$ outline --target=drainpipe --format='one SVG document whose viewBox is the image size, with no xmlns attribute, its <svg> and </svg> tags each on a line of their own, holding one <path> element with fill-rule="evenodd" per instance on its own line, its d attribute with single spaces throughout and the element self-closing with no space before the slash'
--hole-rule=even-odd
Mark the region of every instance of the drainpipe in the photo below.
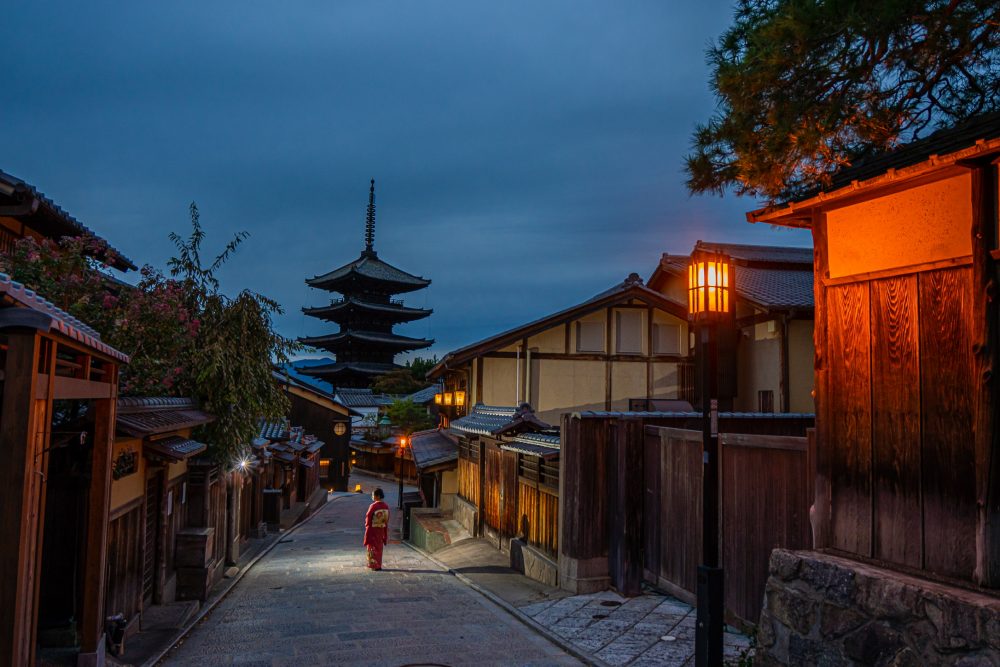
<svg viewBox="0 0 1000 667">
<path fill-rule="evenodd" d="M 531 348 L 526 348 L 525 353 L 526 357 L 525 372 L 525 379 L 524 402 L 529 403 L 531 402 L 530 390 L 531 386 Z"/>
<path fill-rule="evenodd" d="M 521 390 L 520 386 L 521 374 L 520 369 L 521 371 L 520 359 L 521 345 L 519 344 L 516 351 L 516 387 L 514 405 L 517 406 L 520 402 Z"/>
</svg>

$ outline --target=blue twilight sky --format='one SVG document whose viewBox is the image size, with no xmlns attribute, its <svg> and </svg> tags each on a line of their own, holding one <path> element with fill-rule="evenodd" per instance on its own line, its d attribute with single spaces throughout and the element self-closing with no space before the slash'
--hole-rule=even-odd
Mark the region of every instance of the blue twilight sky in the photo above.
<svg viewBox="0 0 1000 667">
<path fill-rule="evenodd" d="M 303 280 L 355 259 L 362 248 L 369 178 L 377 178 L 376 250 L 399 268 L 433 279 L 430 289 L 407 296 L 407 302 L 436 310 L 429 319 L 399 328 L 399 333 L 436 338 L 436 355 L 587 299 L 635 271 L 647 279 L 663 251 L 686 253 L 698 239 L 765 244 L 809 245 L 809 234 L 747 224 L 743 214 L 758 205 L 751 199 L 688 196 L 681 167 L 694 125 L 714 110 L 703 51 L 731 22 L 729 0 L 600 2 L 360 1 L 236 2 L 17 2 L 5 6 L 0 48 L 5 65 L 0 121 L 0 168 L 33 184 L 137 262 L 163 267 L 172 250 L 167 233 L 186 231 L 188 202 L 198 202 L 212 251 L 240 229 L 252 235 L 221 276 L 225 290 L 254 289 L 281 301 L 286 311 L 277 326 L 287 336 L 313 335 L 330 326 L 302 315 L 300 309 L 329 297 L 306 287 Z"/>
</svg>

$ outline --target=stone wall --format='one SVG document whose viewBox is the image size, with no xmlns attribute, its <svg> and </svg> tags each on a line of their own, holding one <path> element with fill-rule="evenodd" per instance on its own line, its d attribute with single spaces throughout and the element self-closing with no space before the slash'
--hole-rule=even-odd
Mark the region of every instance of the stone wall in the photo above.
<svg viewBox="0 0 1000 667">
<path fill-rule="evenodd" d="M 757 663 L 761 665 L 868 665 L 893 667 L 943 665 L 1000 665 L 1000 597 L 953 587 L 842 558 L 816 552 L 773 550 L 759 629 Z"/>
<path fill-rule="evenodd" d="M 456 495 L 453 506 L 453 513 L 454 517 L 465 529 L 471 536 L 477 536 L 478 512 L 476 507 L 464 499 Z"/>
</svg>

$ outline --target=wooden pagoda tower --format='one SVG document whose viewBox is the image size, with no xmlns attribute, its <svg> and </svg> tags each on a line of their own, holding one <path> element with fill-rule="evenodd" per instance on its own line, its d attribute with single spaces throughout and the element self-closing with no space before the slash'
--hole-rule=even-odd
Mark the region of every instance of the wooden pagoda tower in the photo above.
<svg viewBox="0 0 1000 667">
<path fill-rule="evenodd" d="M 322 275 L 306 280 L 308 286 L 343 295 L 327 305 L 302 309 L 307 315 L 339 324 L 339 332 L 299 339 L 303 344 L 329 351 L 337 356 L 334 363 L 304 368 L 300 371 L 338 387 L 367 387 L 378 376 L 397 368 L 393 358 L 399 353 L 429 347 L 433 340 L 403 336 L 393 332 L 393 325 L 422 319 L 430 315 L 433 310 L 408 307 L 392 296 L 425 288 L 431 281 L 405 272 L 381 260 L 374 249 L 375 206 L 374 199 L 374 179 L 372 179 L 366 219 L 365 248 L 358 259 Z"/>
</svg>

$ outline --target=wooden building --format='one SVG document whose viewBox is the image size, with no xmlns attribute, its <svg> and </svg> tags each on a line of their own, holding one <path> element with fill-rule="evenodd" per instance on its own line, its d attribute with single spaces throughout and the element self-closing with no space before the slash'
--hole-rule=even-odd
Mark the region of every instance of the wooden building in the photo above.
<svg viewBox="0 0 1000 667">
<path fill-rule="evenodd" d="M 723 383 L 730 387 L 720 404 L 723 408 L 743 412 L 813 413 L 813 249 L 809 248 L 733 244 L 698 241 L 694 251 L 720 252 L 730 257 L 735 275 L 735 305 L 733 325 L 729 330 L 720 332 L 720 367 L 724 374 Z M 665 254 L 648 282 L 650 288 L 679 303 L 686 304 L 689 256 Z M 695 390 L 689 400 L 697 403 L 699 393 Z"/>
<path fill-rule="evenodd" d="M 558 430 L 539 419 L 527 404 L 517 408 L 480 405 L 474 406 L 468 415 L 451 422 L 449 430 L 458 440 L 458 493 L 453 502 L 453 515 L 470 534 L 487 538 L 503 551 L 510 551 L 514 539 L 536 552 L 537 559 L 550 561 L 544 570 L 550 573 L 553 584 L 557 568 L 555 560 L 558 546 L 558 497 L 560 442 Z"/>
<path fill-rule="evenodd" d="M 688 396 L 694 385 L 689 345 L 686 306 L 644 285 L 637 274 L 631 274 L 625 281 L 580 304 L 449 353 L 428 374 L 428 378 L 441 381 L 446 393 L 463 392 L 465 404 L 516 405 L 525 402 L 535 407 L 541 419 L 556 423 L 562 413 L 593 409 L 628 409 L 630 399 L 676 399 Z M 466 408 L 458 406 L 444 411 L 450 419 L 464 414 Z"/>
<path fill-rule="evenodd" d="M 29 237 L 37 240 L 50 239 L 56 241 L 64 237 L 97 236 L 93 232 L 32 185 L 0 170 L 0 252 L 10 252 L 18 239 Z M 116 250 L 113 256 L 98 256 L 94 258 L 122 271 L 136 270 L 134 263 Z"/>
<path fill-rule="evenodd" d="M 307 286 L 329 292 L 339 293 L 343 296 L 325 305 L 302 309 L 306 314 L 339 325 L 339 331 L 331 334 L 301 338 L 302 344 L 330 351 L 336 355 L 336 363 L 301 368 L 303 373 L 330 383 L 336 387 L 367 387 L 375 378 L 399 367 L 393 362 L 396 355 L 407 351 L 426 348 L 433 344 L 433 340 L 421 339 L 400 335 L 393 332 L 394 325 L 426 318 L 433 312 L 429 309 L 408 307 L 393 296 L 426 288 L 431 281 L 405 272 L 380 259 L 374 249 L 375 206 L 374 201 L 374 180 L 372 180 L 366 220 L 365 247 L 358 259 L 324 274 L 307 280 Z"/>
<path fill-rule="evenodd" d="M 424 502 L 424 507 L 438 508 L 446 512 L 453 510 L 454 500 L 458 490 L 457 468 L 458 464 L 458 439 L 446 429 L 438 428 L 413 433 L 410 438 L 410 450 L 417 478 L 417 484 Z"/>
<path fill-rule="evenodd" d="M 324 442 L 318 456 L 319 467 L 317 472 L 319 483 L 331 491 L 347 491 L 350 472 L 351 452 L 350 448 L 351 420 L 360 414 L 336 400 L 335 396 L 310 383 L 277 371 L 274 375 L 290 400 L 289 421 L 301 425 L 306 431 Z"/>
<path fill-rule="evenodd" d="M 320 482 L 320 453 L 326 444 L 311 434 L 306 434 L 304 427 L 293 427 L 285 422 L 261 422 L 260 439 L 256 441 L 259 465 L 267 466 L 261 491 L 263 497 L 264 517 L 269 529 L 288 528 L 308 516 L 327 501 L 327 490 Z"/>
<path fill-rule="evenodd" d="M 838 173 L 829 188 L 813 196 L 747 214 L 751 222 L 811 228 L 815 245 L 817 462 L 815 504 L 815 549 L 850 557 L 845 563 L 861 561 L 916 575 L 906 584 L 940 608 L 951 601 L 970 600 L 970 594 L 941 586 L 919 589 L 921 577 L 978 586 L 982 591 L 1000 588 L 1000 389 L 997 296 L 998 225 L 997 208 L 1000 113 L 974 119 Z M 995 596 L 992 603 L 977 604 L 982 623 L 1000 623 Z M 910 638 L 920 628 L 900 625 L 892 630 Z M 994 642 L 992 657 L 1000 656 L 1000 642 Z M 877 578 L 897 580 L 887 569 Z M 927 647 L 934 637 L 913 640 Z M 963 630 L 950 624 L 947 632 Z"/>
<path fill-rule="evenodd" d="M 168 603 L 178 598 L 178 570 L 186 566 L 183 555 L 178 563 L 177 540 L 188 527 L 188 460 L 204 452 L 207 446 L 191 438 L 193 428 L 211 422 L 214 418 L 196 407 L 190 399 L 161 397 L 127 397 L 118 399 L 115 442 L 112 458 L 112 478 L 108 542 L 108 577 L 104 616 L 123 614 L 128 624 L 126 636 L 139 629 L 142 611 L 151 605 Z"/>
<path fill-rule="evenodd" d="M 34 665 L 38 654 L 78 652 L 78 665 L 104 664 L 104 604 L 107 570 L 108 516 L 111 499 L 114 430 L 119 366 L 129 359 L 100 340 L 100 334 L 0 273 L 0 392 L 0 511 L 3 515 L 0 527 L 0 631 L 0 664 Z"/>
</svg>

